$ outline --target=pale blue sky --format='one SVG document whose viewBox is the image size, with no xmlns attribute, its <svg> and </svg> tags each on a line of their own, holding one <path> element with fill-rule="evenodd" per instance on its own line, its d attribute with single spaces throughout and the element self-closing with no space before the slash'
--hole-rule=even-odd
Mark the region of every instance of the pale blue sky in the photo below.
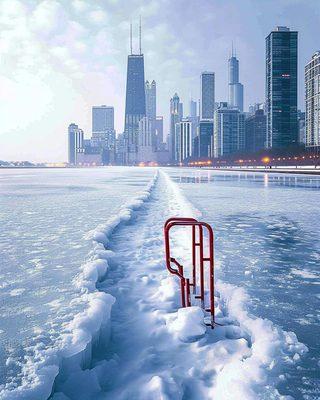
<svg viewBox="0 0 320 400">
<path fill-rule="evenodd" d="M 0 0 L 0 159 L 27 159 L 37 161 L 65 161 L 67 157 L 66 129 L 70 122 L 77 122 L 90 136 L 91 124 L 91 105 L 106 104 L 115 106 L 117 132 L 123 131 L 126 69 L 126 59 L 129 48 L 129 24 L 131 18 L 137 35 L 139 14 L 142 14 L 143 50 L 145 57 L 146 79 L 156 79 L 158 88 L 158 113 L 168 121 L 169 100 L 176 90 L 189 111 L 188 105 L 191 94 L 196 100 L 199 95 L 199 76 L 202 70 L 213 70 L 216 74 L 216 101 L 227 100 L 227 61 L 233 40 L 240 63 L 240 79 L 245 88 L 245 106 L 264 100 L 265 57 L 265 36 L 277 25 L 286 25 L 299 32 L 299 107 L 304 108 L 303 100 L 304 94 L 303 69 L 306 62 L 320 46 L 320 0 L 314 0 L 181 0 L 133 1 L 115 0 L 92 1 L 84 0 Z"/>
</svg>

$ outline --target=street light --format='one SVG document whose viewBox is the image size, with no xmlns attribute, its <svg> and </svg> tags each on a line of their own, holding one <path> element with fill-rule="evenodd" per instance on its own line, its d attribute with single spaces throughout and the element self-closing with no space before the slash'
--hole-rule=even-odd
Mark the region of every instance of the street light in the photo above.
<svg viewBox="0 0 320 400">
<path fill-rule="evenodd" d="M 270 157 L 266 156 L 262 158 L 262 162 L 267 166 L 267 164 L 269 164 L 271 160 Z M 270 167 L 271 169 L 271 164 Z"/>
</svg>

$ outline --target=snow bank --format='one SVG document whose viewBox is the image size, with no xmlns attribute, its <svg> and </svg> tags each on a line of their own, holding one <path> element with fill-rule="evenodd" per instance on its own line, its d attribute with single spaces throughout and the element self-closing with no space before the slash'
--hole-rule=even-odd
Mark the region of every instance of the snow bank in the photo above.
<svg viewBox="0 0 320 400">
<path fill-rule="evenodd" d="M 244 289 L 219 281 L 217 284 L 217 289 L 229 317 L 229 323 L 233 320 L 235 324 L 239 324 L 240 334 L 246 337 L 246 344 L 248 348 L 249 354 L 244 354 L 241 358 L 242 351 L 239 351 L 238 356 L 227 363 L 217 374 L 214 392 L 218 398 L 223 400 L 233 398 L 237 395 L 241 398 L 248 399 L 272 398 L 276 399 L 283 398 L 278 392 L 276 387 L 280 380 L 280 374 L 285 365 L 291 365 L 299 361 L 301 356 L 308 351 L 307 347 L 303 344 L 298 342 L 296 335 L 292 332 L 287 332 L 276 326 L 270 320 L 259 318 L 255 318 L 248 313 L 246 306 L 250 300 Z M 227 336 L 230 338 L 237 333 L 236 330 Z"/>
<path fill-rule="evenodd" d="M 204 336 L 206 332 L 206 327 L 204 323 L 204 313 L 201 308 L 196 306 L 185 308 L 180 308 L 177 313 L 171 313 L 166 316 L 166 324 L 170 332 L 184 342 L 188 342 L 193 341 L 200 338 Z"/>
<path fill-rule="evenodd" d="M 150 196 L 158 177 L 158 170 L 145 190 L 122 206 L 118 214 L 86 235 L 85 239 L 94 241 L 94 247 L 88 257 L 88 261 L 82 265 L 80 273 L 73 281 L 80 294 L 77 303 L 86 305 L 84 311 L 74 316 L 73 320 L 65 325 L 62 333 L 53 348 L 45 348 L 44 344 L 39 343 L 25 358 L 25 362 L 22 366 L 21 385 L 17 387 L 7 385 L 0 393 L 0 400 L 47 400 L 52 392 L 53 386 L 64 380 L 67 375 L 72 375 L 76 372 L 86 368 L 90 365 L 92 349 L 97 345 L 106 346 L 109 340 L 111 308 L 115 301 L 114 297 L 107 293 L 99 292 L 96 288 L 96 284 L 104 278 L 108 269 L 108 260 L 114 255 L 111 251 L 106 249 L 111 234 L 121 223 L 130 220 L 134 211 L 140 207 Z M 55 395 L 55 399 L 67 399 L 64 395 Z"/>
<path fill-rule="evenodd" d="M 166 173 L 162 172 L 163 175 L 165 179 L 167 187 L 171 190 L 173 196 L 171 196 L 172 202 L 174 202 L 174 207 L 177 211 L 175 216 L 192 217 L 197 219 L 201 216 L 201 212 L 194 207 L 185 197 L 182 193 L 177 184 L 171 180 L 169 176 Z"/>
</svg>

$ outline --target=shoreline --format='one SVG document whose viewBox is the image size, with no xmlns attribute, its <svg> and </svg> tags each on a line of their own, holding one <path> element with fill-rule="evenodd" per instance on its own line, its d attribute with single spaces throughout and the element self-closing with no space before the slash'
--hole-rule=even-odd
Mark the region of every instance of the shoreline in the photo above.
<svg viewBox="0 0 320 400">
<path fill-rule="evenodd" d="M 279 167 L 270 169 L 271 168 L 255 168 L 221 167 L 218 168 L 206 166 L 176 166 L 160 165 L 153 168 L 183 168 L 198 169 L 215 171 L 236 172 L 240 172 L 249 173 L 247 172 L 256 173 L 292 174 L 311 175 L 320 175 L 320 169 L 310 169 L 296 168 L 292 169 Z M 73 166 L 64 167 L 60 166 L 7 166 L 9 167 L 0 166 L 0 170 L 17 169 L 76 169 L 93 168 L 110 167 L 108 166 L 90 166 L 85 167 Z"/>
<path fill-rule="evenodd" d="M 202 167 L 202 169 L 209 170 L 218 171 L 222 171 L 233 172 L 231 171 L 240 172 L 247 172 L 258 173 L 256 172 L 265 173 L 269 173 L 288 174 L 294 174 L 315 175 L 320 175 L 320 169 L 316 169 L 312 170 L 308 169 L 284 169 L 276 168 L 272 169 L 258 168 L 220 168 L 206 167 Z"/>
</svg>

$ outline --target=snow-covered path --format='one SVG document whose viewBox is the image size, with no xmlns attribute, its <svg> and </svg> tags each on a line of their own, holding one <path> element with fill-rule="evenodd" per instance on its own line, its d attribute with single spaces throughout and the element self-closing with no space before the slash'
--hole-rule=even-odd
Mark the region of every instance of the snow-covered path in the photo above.
<svg viewBox="0 0 320 400">
<path fill-rule="evenodd" d="M 68 369 L 58 376 L 52 398 L 56 400 L 75 399 L 79 400 L 100 399 L 135 400 L 180 399 L 266 399 L 281 398 L 275 388 L 284 360 L 291 360 L 295 353 L 304 352 L 304 347 L 297 343 L 295 336 L 278 330 L 268 321 L 249 318 L 241 302 L 243 294 L 239 289 L 221 284 L 221 292 L 216 299 L 216 315 L 225 326 L 211 330 L 204 327 L 202 310 L 196 307 L 180 310 L 178 283 L 174 277 L 169 277 L 165 268 L 162 230 L 164 221 L 171 216 L 192 216 L 196 212 L 182 196 L 176 186 L 164 173 L 160 172 L 149 199 L 133 212 L 129 221 L 118 226 L 112 235 L 108 247 L 114 254 L 108 259 L 109 267 L 104 280 L 96 285 L 99 291 L 111 294 L 116 300 L 111 313 L 111 335 L 108 341 L 105 336 L 94 348 L 90 364 L 83 368 Z M 176 237 L 176 242 L 183 254 L 183 243 Z"/>
</svg>

